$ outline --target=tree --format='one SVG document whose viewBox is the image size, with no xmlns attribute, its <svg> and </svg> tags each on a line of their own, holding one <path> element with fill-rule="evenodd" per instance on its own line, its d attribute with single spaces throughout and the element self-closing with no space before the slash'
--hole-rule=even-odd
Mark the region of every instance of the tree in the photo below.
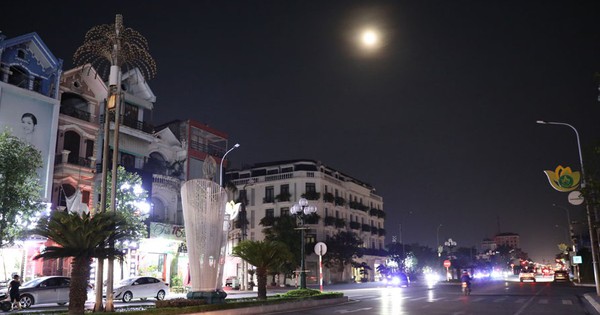
<svg viewBox="0 0 600 315">
<path fill-rule="evenodd" d="M 278 241 L 286 244 L 292 255 L 287 263 L 287 267 L 291 270 L 295 269 L 300 266 L 301 257 L 301 232 L 297 228 L 297 220 L 295 216 L 283 215 L 284 216 L 274 217 L 270 223 L 270 227 L 267 223 L 265 219 L 261 220 L 260 225 L 267 226 L 263 231 L 266 240 L 273 241 Z"/>
<path fill-rule="evenodd" d="M 136 241 L 146 237 L 148 233 L 145 221 L 148 217 L 149 211 L 147 200 L 148 196 L 147 191 L 141 187 L 142 179 L 137 173 L 127 172 L 124 167 L 118 165 L 117 172 L 117 180 L 116 211 L 123 215 L 132 229 L 131 239 L 127 239 L 127 241 Z M 106 209 L 109 209 L 112 192 L 110 185 L 107 186 L 107 202 Z M 112 177 L 111 173 L 108 173 L 108 178 L 107 182 L 111 183 Z"/>
<path fill-rule="evenodd" d="M 40 254 L 35 256 L 34 259 L 52 259 L 73 257 L 69 298 L 68 314 L 83 314 L 87 293 L 87 284 L 90 273 L 92 258 L 105 259 L 111 257 L 122 257 L 123 253 L 118 249 L 108 247 L 107 243 L 130 238 L 135 232 L 128 224 L 128 220 L 121 213 L 107 212 L 98 213 L 93 216 L 88 213 L 79 214 L 68 212 L 55 211 L 48 217 L 40 219 L 36 228 L 32 230 L 31 234 L 45 237 L 55 242 L 59 246 L 48 246 Z M 98 290 L 103 289 L 99 286 Z"/>
<path fill-rule="evenodd" d="M 266 300 L 266 293 L 267 277 L 270 270 L 276 270 L 284 263 L 290 260 L 292 255 L 286 244 L 278 241 L 256 241 L 246 240 L 241 242 L 232 249 L 232 255 L 239 257 L 256 267 L 257 282 L 258 290 L 258 300 Z"/>
<path fill-rule="evenodd" d="M 38 150 L 13 136 L 8 131 L 0 132 L 0 248 L 11 244 L 22 235 L 23 230 L 33 224 L 45 205 L 40 202 L 40 193 L 42 189 L 37 174 L 38 168 L 42 167 L 42 161 L 41 154 Z"/>
<path fill-rule="evenodd" d="M 362 240 L 353 232 L 349 231 L 339 231 L 338 233 L 327 239 L 326 243 L 327 245 L 327 254 L 323 256 L 323 262 L 326 267 L 342 272 L 347 265 L 355 263 L 355 258 L 362 257 L 362 251 L 359 246 L 362 244 Z"/>
</svg>

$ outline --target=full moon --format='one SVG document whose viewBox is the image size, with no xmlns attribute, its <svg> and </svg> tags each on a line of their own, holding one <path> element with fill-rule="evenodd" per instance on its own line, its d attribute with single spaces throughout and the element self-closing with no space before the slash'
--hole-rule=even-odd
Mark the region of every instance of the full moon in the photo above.
<svg viewBox="0 0 600 315">
<path fill-rule="evenodd" d="M 378 35 L 375 31 L 371 30 L 367 30 L 363 32 L 361 37 L 362 41 L 363 44 L 368 47 L 374 47 L 378 42 Z"/>
</svg>

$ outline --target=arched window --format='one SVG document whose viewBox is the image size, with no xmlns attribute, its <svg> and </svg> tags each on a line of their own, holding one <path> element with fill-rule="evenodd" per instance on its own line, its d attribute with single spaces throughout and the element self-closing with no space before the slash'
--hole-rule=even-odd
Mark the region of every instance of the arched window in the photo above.
<svg viewBox="0 0 600 315">
<path fill-rule="evenodd" d="M 87 121 L 91 121 L 91 116 L 89 110 L 89 105 L 87 101 L 79 95 L 71 93 L 63 93 L 61 97 L 61 102 L 60 113 L 83 120 Z"/>
</svg>

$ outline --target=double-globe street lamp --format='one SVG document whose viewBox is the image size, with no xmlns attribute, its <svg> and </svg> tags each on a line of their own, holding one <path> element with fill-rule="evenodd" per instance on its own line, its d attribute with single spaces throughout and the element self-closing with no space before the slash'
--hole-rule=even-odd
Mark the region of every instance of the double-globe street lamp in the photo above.
<svg viewBox="0 0 600 315">
<path fill-rule="evenodd" d="M 599 278 L 600 276 L 598 268 L 597 254 L 598 250 L 598 242 L 594 228 L 593 222 L 590 210 L 588 202 L 586 200 L 586 213 L 588 221 L 588 225 L 590 237 L 592 256 L 592 261 L 596 291 L 596 295 L 600 295 L 600 282 Z M 576 128 L 568 123 L 558 122 L 551 122 L 540 120 L 536 123 L 540 124 L 555 125 L 559 125 L 566 126 L 570 128 L 575 132 L 578 148 L 579 157 L 581 170 L 581 188 L 585 188 L 586 185 L 585 180 L 585 176 L 584 167 L 581 150 L 581 146 L 579 134 Z"/>
<path fill-rule="evenodd" d="M 311 215 L 317 211 L 316 206 L 310 205 L 308 204 L 308 200 L 304 198 L 300 198 L 298 203 L 293 205 L 290 209 L 290 213 L 298 216 L 301 220 L 301 224 L 299 228 L 301 232 L 301 252 L 300 289 L 306 289 L 306 281 L 305 258 L 305 231 L 306 227 L 304 226 L 305 222 L 305 216 Z"/>
</svg>

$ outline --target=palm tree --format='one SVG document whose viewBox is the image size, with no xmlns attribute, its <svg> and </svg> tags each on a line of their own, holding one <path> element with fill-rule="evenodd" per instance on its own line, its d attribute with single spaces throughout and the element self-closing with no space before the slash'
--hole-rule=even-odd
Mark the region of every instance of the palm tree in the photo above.
<svg viewBox="0 0 600 315">
<path fill-rule="evenodd" d="M 94 215 L 55 211 L 48 217 L 40 220 L 36 228 L 32 230 L 31 234 L 45 237 L 55 242 L 59 246 L 49 246 L 33 259 L 52 259 L 73 257 L 69 299 L 68 314 L 83 314 L 87 293 L 87 282 L 90 274 L 92 258 L 104 259 L 117 257 L 121 258 L 123 254 L 117 249 L 107 247 L 108 242 L 130 237 L 132 232 L 124 216 L 117 212 L 101 212 Z M 97 285 L 97 290 L 102 290 L 101 285 Z"/>
<path fill-rule="evenodd" d="M 258 290 L 258 300 L 266 300 L 266 291 L 267 277 L 269 270 L 276 270 L 283 264 L 292 259 L 293 256 L 285 244 L 277 241 L 256 241 L 246 240 L 241 242 L 236 246 L 232 250 L 234 256 L 240 257 L 252 265 L 256 267 L 257 282 Z"/>
</svg>

